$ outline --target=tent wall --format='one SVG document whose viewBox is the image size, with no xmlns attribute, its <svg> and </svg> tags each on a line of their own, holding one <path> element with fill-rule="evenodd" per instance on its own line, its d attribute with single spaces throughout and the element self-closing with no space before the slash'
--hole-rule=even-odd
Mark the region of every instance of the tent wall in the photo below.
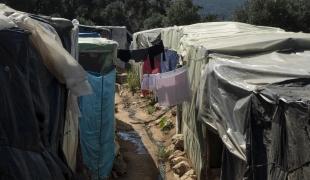
<svg viewBox="0 0 310 180">
<path fill-rule="evenodd" d="M 203 23 L 186 26 L 173 27 L 149 30 L 136 33 L 133 36 L 132 48 L 136 49 L 148 47 L 150 43 L 155 39 L 162 39 L 166 48 L 176 50 L 183 58 L 189 70 L 189 76 L 192 93 L 192 99 L 191 103 L 183 103 L 182 109 L 183 111 L 182 123 L 185 149 L 195 169 L 199 179 L 205 179 L 206 161 L 205 127 L 203 121 L 198 113 L 199 108 L 208 108 L 210 104 L 202 104 L 202 99 L 209 95 L 216 96 L 215 94 L 203 94 L 201 89 L 205 86 L 207 75 L 201 72 L 209 65 L 209 60 L 214 56 L 218 55 L 219 59 L 224 57 L 235 58 L 249 57 L 260 54 L 264 54 L 279 50 L 288 49 L 293 50 L 305 50 L 310 49 L 310 35 L 303 33 L 290 33 L 278 28 L 255 26 L 247 24 L 232 22 L 215 22 L 213 23 Z M 222 179 L 228 178 L 239 179 L 250 175 L 245 175 L 246 171 L 246 163 L 247 159 L 244 141 L 238 133 L 231 139 L 227 136 L 220 136 L 225 146 L 223 154 L 223 168 L 229 169 L 235 167 L 236 172 L 233 170 L 228 173 L 223 172 Z M 231 83 L 226 84 L 236 83 L 234 87 L 236 91 L 246 92 L 247 96 L 252 94 L 247 87 L 254 87 L 250 84 L 236 88 L 238 84 L 243 83 L 237 78 L 233 78 Z M 303 69 L 296 74 L 295 72 L 291 74 L 290 69 L 285 72 L 290 72 L 287 76 L 282 73 L 277 74 L 284 80 L 288 77 L 296 76 L 300 77 L 308 74 L 307 69 L 300 67 L 297 69 Z M 237 121 L 243 121 L 249 114 L 241 111 L 237 117 Z M 223 111 L 228 104 L 221 104 L 217 107 Z M 224 126 L 215 131 L 224 132 L 228 130 Z M 268 58 L 258 58 L 268 64 Z M 225 121 L 231 119 L 232 116 L 226 116 L 229 118 L 219 120 Z M 231 163 L 232 159 L 236 163 L 234 167 Z M 249 104 L 245 103 L 243 108 L 247 108 Z M 228 89 L 227 93 L 233 94 L 235 91 L 232 92 Z M 279 59 L 273 53 L 274 60 Z M 211 88 L 215 84 L 207 84 Z M 273 80 L 272 75 L 267 80 Z M 227 75 L 224 68 L 223 75 Z M 231 112 L 226 115 L 234 115 Z M 291 67 L 288 62 L 286 66 Z M 272 69 L 272 65 L 267 67 Z M 236 146 L 238 142 L 243 142 Z M 307 58 L 303 55 L 304 60 Z"/>
</svg>

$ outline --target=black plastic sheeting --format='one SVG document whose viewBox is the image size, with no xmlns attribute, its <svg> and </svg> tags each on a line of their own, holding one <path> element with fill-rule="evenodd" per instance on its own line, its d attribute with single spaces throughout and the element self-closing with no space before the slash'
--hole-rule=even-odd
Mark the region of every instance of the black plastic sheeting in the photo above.
<svg viewBox="0 0 310 180">
<path fill-rule="evenodd" d="M 270 85 L 266 87 L 252 96 L 252 102 L 251 115 L 247 142 L 248 142 L 247 157 L 249 165 L 250 174 L 249 175 L 250 179 L 287 180 L 285 179 L 304 180 L 309 179 L 310 175 L 310 90 L 310 79 L 297 79 L 295 80 L 290 80 L 275 84 Z"/>
<path fill-rule="evenodd" d="M 17 28 L 13 29 L 5 30 L 0 31 L 0 51 L 1 56 L 0 67 L 0 145 L 0 179 L 24 179 L 28 180 L 39 179 L 43 179 L 52 180 L 71 179 L 72 173 L 65 162 L 62 151 L 62 145 L 63 127 L 65 115 L 65 104 L 66 94 L 64 86 L 60 84 L 48 71 L 42 62 L 39 55 L 30 43 L 29 38 L 29 33 Z"/>
<path fill-rule="evenodd" d="M 198 120 L 205 123 L 209 131 L 216 131 L 224 145 L 224 149 L 222 157 L 221 180 L 238 180 L 242 179 L 257 180 L 307 180 L 310 176 L 310 81 L 309 69 L 310 65 L 309 57 L 310 51 L 296 52 L 291 51 L 287 53 L 279 52 L 275 52 L 254 56 L 241 58 L 219 55 L 212 55 L 208 63 L 203 69 L 202 82 L 197 95 Z M 214 156 L 210 154 L 207 156 Z"/>
<path fill-rule="evenodd" d="M 254 92 L 250 95 L 249 112 L 245 128 L 246 138 L 246 154 L 247 160 L 246 162 L 233 155 L 225 148 L 223 152 L 221 180 L 238 180 L 242 179 L 257 180 L 307 180 L 310 176 L 310 85 L 310 79 L 295 79 L 269 85 L 258 91 Z"/>
<path fill-rule="evenodd" d="M 297 79 L 285 81 L 280 83 L 272 84 L 252 94 L 250 101 L 250 113 L 246 128 L 246 147 L 247 162 L 243 161 L 232 154 L 225 148 L 223 154 L 221 180 L 237 180 L 241 179 L 258 180 L 307 180 L 310 176 L 310 85 L 310 79 Z"/>
</svg>

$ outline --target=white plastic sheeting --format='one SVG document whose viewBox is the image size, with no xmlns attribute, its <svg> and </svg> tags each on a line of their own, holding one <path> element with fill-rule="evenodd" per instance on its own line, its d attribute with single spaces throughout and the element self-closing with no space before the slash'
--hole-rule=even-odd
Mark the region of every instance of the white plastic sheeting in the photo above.
<svg viewBox="0 0 310 180">
<path fill-rule="evenodd" d="M 56 39 L 54 35 L 45 30 L 40 23 L 30 18 L 25 14 L 15 13 L 8 17 L 13 20 L 18 26 L 28 30 L 31 32 L 30 38 L 36 48 L 39 52 L 42 57 L 44 63 L 50 72 L 62 83 L 66 84 L 67 88 L 76 96 L 86 95 L 91 93 L 91 88 L 87 80 L 87 73 L 79 64 L 59 43 Z"/>
<path fill-rule="evenodd" d="M 199 178 L 202 178 L 206 167 L 206 157 L 204 137 L 204 129 L 201 121 L 198 120 L 197 108 L 199 107 L 201 97 L 197 95 L 199 88 L 206 78 L 204 70 L 211 57 L 210 55 L 219 54 L 229 56 L 235 56 L 236 59 L 286 49 L 292 49 L 305 50 L 310 49 L 310 35 L 305 33 L 299 33 L 285 32 L 284 30 L 277 28 L 257 26 L 242 23 L 232 22 L 213 22 L 211 23 L 202 23 L 185 26 L 178 26 L 149 30 L 135 33 L 133 36 L 132 49 L 138 49 L 148 47 L 151 43 L 157 39 L 163 40 L 164 46 L 169 49 L 177 51 L 188 66 L 190 84 L 193 96 L 191 103 L 183 103 L 182 107 L 183 111 L 182 118 L 182 127 L 184 138 L 184 143 L 185 149 L 195 168 Z M 227 148 L 235 155 L 246 162 L 246 156 L 244 151 L 245 147 L 244 139 L 241 133 L 234 133 L 232 128 L 226 128 L 221 126 L 217 126 L 216 123 L 208 123 L 220 132 L 224 132 L 221 136 L 223 141 Z M 234 82 L 239 83 L 238 78 Z"/>
</svg>

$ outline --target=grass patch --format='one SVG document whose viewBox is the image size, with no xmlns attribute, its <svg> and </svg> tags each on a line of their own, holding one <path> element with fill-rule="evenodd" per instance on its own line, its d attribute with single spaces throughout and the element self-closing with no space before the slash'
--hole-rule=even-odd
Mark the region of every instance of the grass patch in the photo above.
<svg viewBox="0 0 310 180">
<path fill-rule="evenodd" d="M 161 146 L 158 148 L 158 153 L 157 154 L 159 159 L 163 161 L 166 161 L 170 155 L 172 153 L 169 151 L 167 151 L 165 147 Z"/>
<path fill-rule="evenodd" d="M 127 76 L 127 80 L 128 86 L 131 92 L 134 93 L 139 89 L 140 89 L 140 78 L 138 72 L 133 71 L 135 70 L 130 69 L 129 71 L 128 69 Z"/>
<path fill-rule="evenodd" d="M 162 116 L 164 117 L 161 117 L 159 122 L 159 126 L 162 131 L 168 131 L 172 129 L 173 127 L 173 123 L 170 121 L 169 120 L 166 116 Z"/>
<path fill-rule="evenodd" d="M 148 105 L 147 108 L 147 112 L 150 116 L 151 115 L 156 111 L 156 107 L 152 106 L 153 105 Z"/>
</svg>

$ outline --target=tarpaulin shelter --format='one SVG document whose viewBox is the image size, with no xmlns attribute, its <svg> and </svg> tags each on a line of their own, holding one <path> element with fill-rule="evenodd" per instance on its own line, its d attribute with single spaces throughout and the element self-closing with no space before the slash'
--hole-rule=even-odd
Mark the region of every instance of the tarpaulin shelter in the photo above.
<svg viewBox="0 0 310 180">
<path fill-rule="evenodd" d="M 309 77 L 308 64 L 308 53 L 296 53 L 299 51 L 310 50 L 310 34 L 286 32 L 278 28 L 265 27 L 233 22 L 215 22 L 213 23 L 203 23 L 186 26 L 178 26 L 144 31 L 133 34 L 133 42 L 131 47 L 136 49 L 148 47 L 154 40 L 159 39 L 163 40 L 165 47 L 177 51 L 183 58 L 189 70 L 190 85 L 193 95 L 191 103 L 183 102 L 182 126 L 185 149 L 197 172 L 199 179 L 206 179 L 207 167 L 211 166 L 208 161 L 214 154 L 207 154 L 207 150 L 217 145 L 208 144 L 212 141 L 209 135 L 211 131 L 218 136 L 224 146 L 223 155 L 220 155 L 219 160 L 223 157 L 221 179 L 302 179 L 306 179 L 309 172 L 308 159 L 309 154 L 302 149 L 307 147 L 309 143 L 306 137 L 306 133 L 293 133 L 299 128 L 308 129 L 306 121 L 298 119 L 296 114 L 306 114 L 308 105 L 305 88 Z M 273 104 L 271 109 L 261 104 Z M 292 122 L 298 120 L 298 125 Z M 290 111 L 290 115 L 286 114 Z M 297 140 L 300 144 L 296 144 Z"/>
<path fill-rule="evenodd" d="M 94 92 L 92 95 L 81 97 L 79 104 L 81 110 L 80 127 L 80 139 L 83 158 L 83 162 L 90 170 L 92 179 L 104 179 L 108 177 L 112 169 L 115 156 L 115 146 L 114 142 L 115 138 L 115 125 L 114 110 L 115 83 L 116 73 L 114 64 L 116 60 L 118 43 L 114 41 L 102 38 L 79 38 L 79 47 L 80 53 L 79 62 L 88 72 L 88 79 L 92 87 Z"/>
<path fill-rule="evenodd" d="M 88 71 L 95 72 L 103 74 L 105 74 L 109 72 L 113 69 L 115 68 L 115 63 L 117 52 L 118 43 L 112 40 L 110 40 L 103 38 L 79 38 L 79 63 Z"/>
<path fill-rule="evenodd" d="M 81 34 L 82 33 L 95 33 L 93 32 L 99 33 L 102 38 L 105 38 L 110 39 L 115 41 L 119 44 L 119 48 L 122 49 L 128 49 L 128 48 L 130 41 L 128 41 L 128 32 L 126 27 L 124 26 L 93 26 L 79 25 Z"/>
<path fill-rule="evenodd" d="M 64 125 L 66 117 L 66 108 L 67 88 L 78 96 L 89 93 L 90 89 L 87 79 L 86 73 L 83 69 L 72 57 L 69 53 L 71 50 L 71 34 L 61 34 L 62 28 L 57 26 L 64 21 L 53 20 L 47 21 L 46 17 L 37 17 L 35 18 L 28 14 L 16 11 L 0 3 L 0 14 L 8 18 L 4 20 L 14 24 L 14 28 L 6 26 L 1 29 L 1 54 L 2 58 L 0 64 L 2 70 L 1 81 L 2 85 L 0 89 L 1 93 L 0 101 L 2 113 L 0 119 L 1 136 L 2 142 L 0 147 L 1 155 L 0 175 L 1 179 L 69 179 L 73 178 L 72 170 L 69 167 L 62 148 L 64 136 Z M 70 45 L 64 43 L 66 37 Z M 36 45 L 40 44 L 40 48 Z"/>
<path fill-rule="evenodd" d="M 79 25 L 80 37 L 99 37 L 104 38 L 111 39 L 112 36 L 111 31 L 110 29 L 103 27 L 100 26 L 96 27 L 98 26 L 93 26 Z"/>
</svg>

